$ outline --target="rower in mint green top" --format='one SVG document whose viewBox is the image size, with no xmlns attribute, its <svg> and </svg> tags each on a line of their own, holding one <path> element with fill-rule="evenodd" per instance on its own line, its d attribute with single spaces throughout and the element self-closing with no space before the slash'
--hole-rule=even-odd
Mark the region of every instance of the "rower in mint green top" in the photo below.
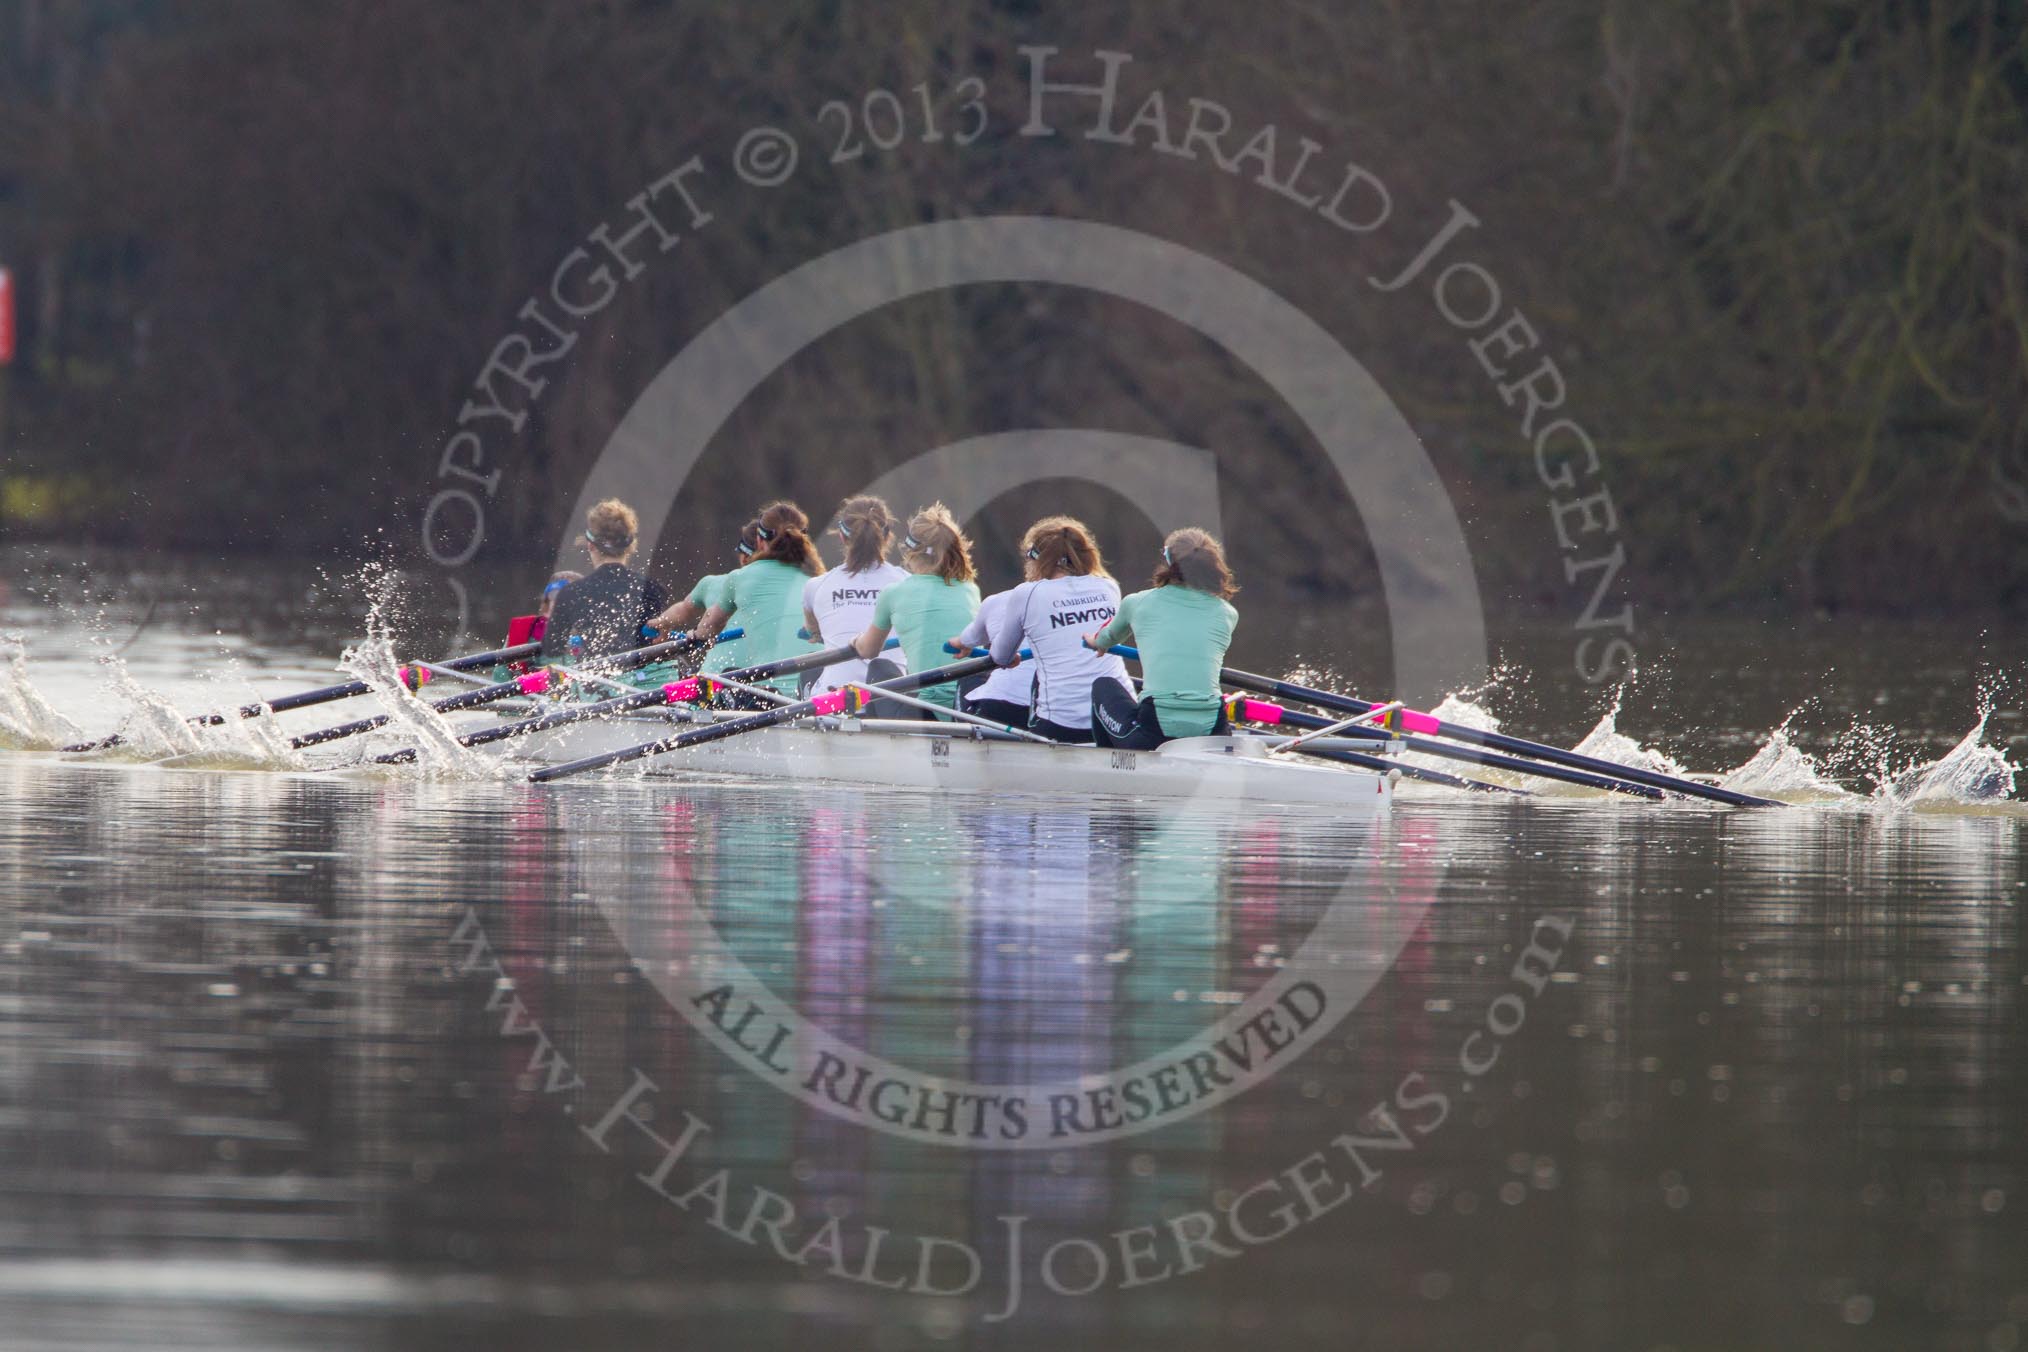
<svg viewBox="0 0 2028 1352">
<path fill-rule="evenodd" d="M 944 642 L 969 626 L 981 603 L 981 594 L 974 581 L 952 581 L 934 573 L 916 573 L 886 586 L 878 600 L 871 623 L 874 630 L 893 631 L 899 639 L 909 672 L 924 672 L 954 660 L 943 649 Z M 954 685 L 947 683 L 918 690 L 915 697 L 949 708 L 955 708 L 956 692 Z"/>
<path fill-rule="evenodd" d="M 756 665 L 801 656 L 819 649 L 799 634 L 803 624 L 803 589 L 809 575 L 798 567 L 774 559 L 757 558 L 728 575 L 711 611 L 734 617 L 745 632 L 742 665 Z M 767 683 L 784 693 L 792 693 L 797 679 L 792 674 Z"/>
<path fill-rule="evenodd" d="M 743 633 L 738 637 L 716 643 L 707 651 L 698 669 L 702 673 L 721 672 L 752 664 L 746 657 L 746 639 Z M 718 574 L 702 577 L 686 598 L 690 605 L 703 613 L 722 603 L 727 593 L 732 574 Z"/>
<path fill-rule="evenodd" d="M 1239 615 L 1233 606 L 1216 596 L 1178 583 L 1130 594 L 1123 599 L 1113 620 L 1100 630 L 1092 645 L 1102 650 L 1125 640 L 1129 633 L 1140 654 L 1143 697 L 1153 701 L 1162 732 L 1171 737 L 1204 736 L 1214 729 L 1222 699 L 1220 675 Z"/>
</svg>

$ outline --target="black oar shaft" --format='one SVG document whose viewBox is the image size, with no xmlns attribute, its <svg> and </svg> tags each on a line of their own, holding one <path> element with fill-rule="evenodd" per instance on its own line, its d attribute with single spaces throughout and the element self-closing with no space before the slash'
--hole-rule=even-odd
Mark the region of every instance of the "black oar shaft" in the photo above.
<svg viewBox="0 0 2028 1352">
<path fill-rule="evenodd" d="M 363 681 L 352 681 L 259 703 L 242 706 L 237 712 L 241 718 L 257 717 L 264 707 L 278 713 L 367 693 L 370 687 Z M 530 643 L 465 656 L 435 664 L 450 670 L 463 671 L 534 657 L 540 650 L 540 643 Z M 219 715 L 211 715 L 211 721 L 224 722 Z"/>
<path fill-rule="evenodd" d="M 460 736 L 460 745 L 470 748 L 672 701 L 669 686 L 653 690 L 577 706 Z M 840 647 L 721 673 L 708 673 L 693 679 L 701 685 L 718 675 L 729 681 L 744 683 L 797 673 L 810 667 L 830 665 L 856 655 L 850 647 Z M 397 764 L 412 762 L 417 754 L 411 748 L 376 756 L 376 763 Z M 723 641 L 742 634 L 738 628 L 723 631 L 714 641 Z"/>
<path fill-rule="evenodd" d="M 1700 783 L 1683 777 L 1654 772 L 1515 737 L 1439 721 L 1436 731 L 1445 737 L 1635 784 L 1738 806 L 1781 806 L 1778 801 Z M 1259 693 L 1353 714 L 1366 713 L 1380 706 L 1373 703 L 1226 667 L 1221 673 L 1225 683 Z"/>
<path fill-rule="evenodd" d="M 594 703 L 576 705 L 533 718 L 460 736 L 457 740 L 461 746 L 471 748 L 610 715 L 656 706 L 671 701 L 667 686 Z M 412 747 L 376 756 L 374 762 L 382 764 L 401 764 L 413 762 L 417 754 Z"/>
<path fill-rule="evenodd" d="M 1399 741 L 1409 750 L 1459 762 L 1524 774 L 1585 787 L 1617 792 L 1650 799 L 1661 799 L 1664 795 L 1659 789 L 1589 772 L 1515 758 L 1422 737 L 1362 726 L 1341 729 L 1338 735 L 1365 741 Z M 1306 731 L 1333 726 L 1334 720 L 1283 709 L 1278 723 Z"/>
<path fill-rule="evenodd" d="M 694 647 L 703 641 L 686 634 L 660 643 L 588 660 L 582 665 L 589 670 L 620 671 L 651 664 Z M 539 693 L 540 686 L 532 690 L 525 680 L 517 679 L 478 688 L 429 702 L 429 707 L 439 713 L 448 713 L 482 706 L 525 693 Z M 383 714 L 300 735 L 291 739 L 291 748 L 300 749 L 379 729 L 389 723 L 390 715 Z"/>
<path fill-rule="evenodd" d="M 1470 779 L 1423 767 L 1404 764 L 1388 758 L 1310 744 L 1298 748 L 1296 753 L 1327 761 L 1352 765 L 1383 773 L 1398 772 L 1405 778 L 1458 789 L 1529 796 L 1529 790 Z"/>
<path fill-rule="evenodd" d="M 535 771 L 529 776 L 532 782 L 547 782 L 629 761 L 688 748 L 779 725 L 815 712 L 817 701 L 807 700 L 741 718 L 690 729 L 658 740 Z M 992 657 L 980 657 L 918 673 L 913 673 L 864 688 L 869 692 L 907 693 L 930 685 L 944 684 L 994 667 Z"/>
<path fill-rule="evenodd" d="M 235 712 L 240 719 L 258 718 L 264 711 L 279 713 L 366 694 L 371 687 L 363 681 L 351 681 L 241 706 Z M 463 671 L 534 656 L 540 651 L 540 643 L 529 643 L 450 659 L 435 665 L 451 670 Z M 67 754 L 104 749 L 123 744 L 125 739 L 116 734 L 95 741 L 62 748 Z M 221 726 L 229 720 L 223 713 L 191 716 L 187 721 L 194 726 Z"/>
</svg>

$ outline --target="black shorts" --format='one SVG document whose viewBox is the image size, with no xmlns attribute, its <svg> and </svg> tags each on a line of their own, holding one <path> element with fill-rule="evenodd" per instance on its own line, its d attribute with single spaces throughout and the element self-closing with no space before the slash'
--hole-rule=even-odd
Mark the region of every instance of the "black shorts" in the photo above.
<svg viewBox="0 0 2028 1352">
<path fill-rule="evenodd" d="M 1043 719 L 1032 717 L 1027 726 L 1029 731 L 1052 741 L 1065 744 L 1091 744 L 1094 739 L 1092 728 L 1073 728 Z"/>
<path fill-rule="evenodd" d="M 1003 700 L 993 699 L 978 700 L 961 698 L 961 706 L 964 712 L 1008 726 L 1025 729 L 1029 726 L 1031 711 L 1029 706 Z"/>
<path fill-rule="evenodd" d="M 936 715 L 913 705 L 875 695 L 868 703 L 862 716 L 873 719 L 900 720 L 939 721 Z M 877 657 L 868 662 L 865 684 L 874 685 L 895 679 L 905 674 L 897 664 L 886 658 Z M 922 698 L 922 691 L 913 692 L 916 698 Z"/>
<path fill-rule="evenodd" d="M 1163 731 L 1152 697 L 1135 702 L 1130 692 L 1115 681 L 1097 681 L 1093 688 L 1093 727 L 1098 745 L 1130 750 L 1153 750 L 1172 738 Z M 1232 731 L 1222 709 L 1210 735 L 1227 735 Z"/>
</svg>

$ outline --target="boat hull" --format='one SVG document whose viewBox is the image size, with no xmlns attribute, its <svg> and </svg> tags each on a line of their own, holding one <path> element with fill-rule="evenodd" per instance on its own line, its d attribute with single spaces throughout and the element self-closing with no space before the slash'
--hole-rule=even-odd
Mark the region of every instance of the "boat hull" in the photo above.
<svg viewBox="0 0 2028 1352">
<path fill-rule="evenodd" d="M 801 724 L 747 733 L 631 763 L 626 770 L 655 776 L 795 779 L 932 791 L 1046 795 L 1095 795 L 1183 801 L 1316 804 L 1348 811 L 1382 812 L 1391 805 L 1394 777 L 1379 772 L 1267 756 L 1268 739 L 1247 735 L 1177 739 L 1154 751 L 1127 751 L 1085 746 L 1044 745 L 960 726 L 907 722 L 825 720 L 821 725 Z M 510 754 L 534 763 L 563 763 L 658 739 L 686 725 L 661 718 L 623 718 L 571 725 L 514 742 Z"/>
</svg>

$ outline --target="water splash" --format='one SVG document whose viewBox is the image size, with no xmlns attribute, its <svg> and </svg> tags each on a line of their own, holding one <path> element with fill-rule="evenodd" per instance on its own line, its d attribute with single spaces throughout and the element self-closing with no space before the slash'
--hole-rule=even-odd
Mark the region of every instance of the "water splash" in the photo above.
<svg viewBox="0 0 2028 1352">
<path fill-rule="evenodd" d="M 1884 778 L 1875 795 L 1893 806 L 1904 807 L 1922 804 L 1971 804 L 1997 802 L 2012 797 L 2017 771 L 2001 749 L 1985 745 L 1983 739 L 1993 710 L 1984 708 L 1976 725 L 1942 758 Z"/>
<path fill-rule="evenodd" d="M 1851 793 L 1834 780 L 1826 777 L 1815 759 L 1795 744 L 1790 735 L 1790 723 L 1786 719 L 1749 760 L 1723 777 L 1719 782 L 1722 787 L 1763 796 L 1784 797 L 1792 801 L 1849 798 Z"/>
<path fill-rule="evenodd" d="M 1501 720 L 1494 714 L 1467 694 L 1452 694 L 1447 696 L 1429 713 L 1443 722 L 1486 732 L 1497 732 L 1501 730 Z"/>
<path fill-rule="evenodd" d="M 460 745 L 457 730 L 446 718 L 410 692 L 404 681 L 391 637 L 374 622 L 375 614 L 369 613 L 370 636 L 341 653 L 339 666 L 355 679 L 364 682 L 389 719 L 387 727 L 401 746 L 414 749 L 415 759 L 408 771 L 434 779 L 492 779 L 502 777 L 502 762 Z M 379 745 L 386 737 L 377 737 L 367 745 Z"/>
<path fill-rule="evenodd" d="M 83 736 L 81 728 L 54 708 L 36 686 L 29 673 L 24 635 L 12 632 L 0 640 L 0 746 L 22 750 L 47 750 L 78 742 Z"/>
<path fill-rule="evenodd" d="M 1618 731 L 1617 721 L 1626 687 L 1624 683 L 1615 687 L 1611 704 L 1597 724 L 1574 748 L 1577 753 L 1611 761 L 1624 766 L 1677 776 L 1687 776 L 1686 768 L 1662 751 L 1644 746 L 1634 738 Z"/>
<path fill-rule="evenodd" d="M 1500 732 L 1501 720 L 1476 699 L 1498 684 L 1497 680 L 1467 691 L 1448 694 L 1429 713 L 1447 723 L 1488 732 Z M 1516 775 L 1488 767 L 1465 764 L 1447 758 L 1411 751 L 1399 758 L 1406 764 L 1502 786 L 1536 789 L 1541 783 L 1533 777 Z M 1417 791 L 1443 793 L 1451 790 L 1425 788 Z"/>
<path fill-rule="evenodd" d="M 114 655 L 100 658 L 109 674 L 110 691 L 126 710 L 117 730 L 121 745 L 116 749 L 120 758 L 150 760 L 199 755 L 205 750 L 205 740 L 200 731 L 170 700 L 134 679 L 124 660 Z"/>
</svg>

